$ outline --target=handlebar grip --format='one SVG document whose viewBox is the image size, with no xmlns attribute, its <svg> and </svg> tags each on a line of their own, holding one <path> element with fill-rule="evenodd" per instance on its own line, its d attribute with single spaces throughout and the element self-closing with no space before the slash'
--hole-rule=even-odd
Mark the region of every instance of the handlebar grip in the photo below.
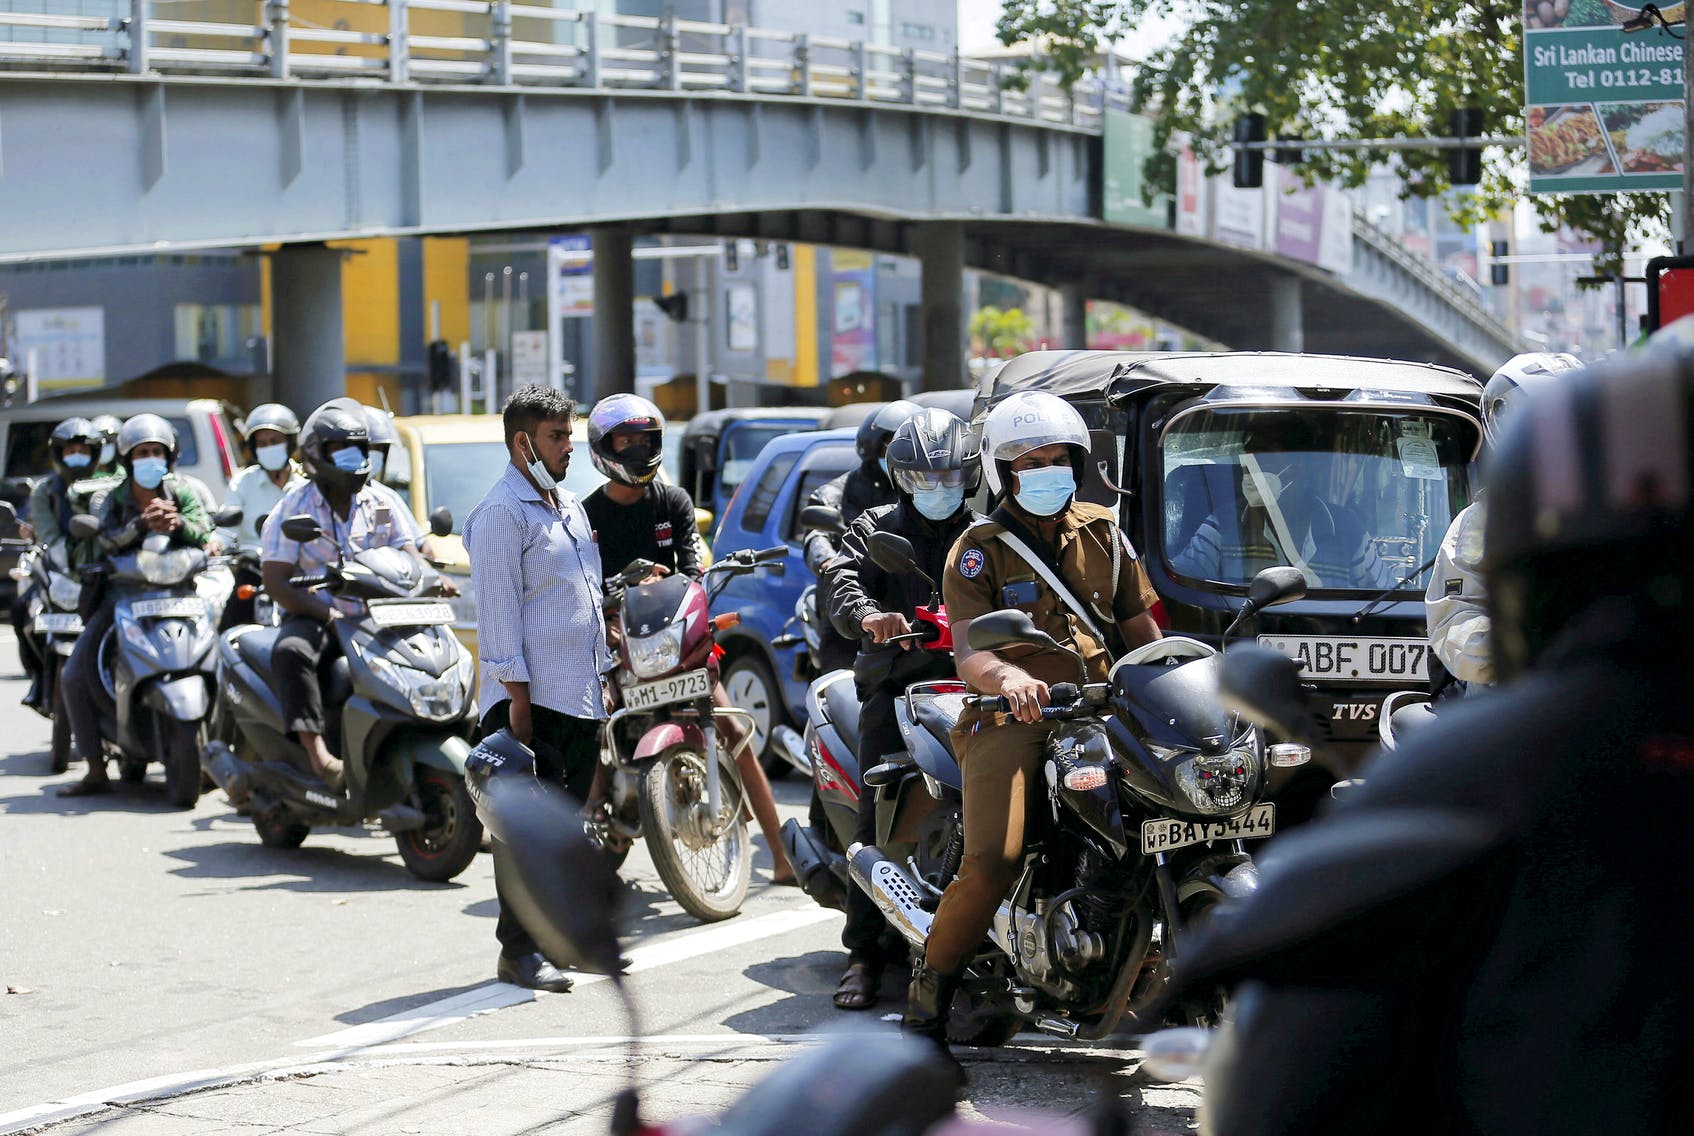
<svg viewBox="0 0 1694 1136">
<path fill-rule="evenodd" d="M 973 706 L 980 711 L 986 713 L 1010 713 L 1010 701 L 1003 696 L 976 696 L 966 700 L 967 704 Z"/>
<path fill-rule="evenodd" d="M 778 559 L 785 557 L 789 551 L 787 545 L 779 545 L 756 551 L 753 555 L 754 561 L 763 562 Z"/>
<path fill-rule="evenodd" d="M 322 576 L 301 575 L 290 578 L 289 582 L 291 586 L 308 588 L 312 586 L 327 583 L 326 578 Z"/>
</svg>

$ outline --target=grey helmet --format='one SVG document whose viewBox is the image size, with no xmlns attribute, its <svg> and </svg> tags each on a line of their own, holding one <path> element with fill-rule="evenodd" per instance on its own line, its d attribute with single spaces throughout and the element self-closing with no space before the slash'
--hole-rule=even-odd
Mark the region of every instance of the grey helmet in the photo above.
<svg viewBox="0 0 1694 1136">
<path fill-rule="evenodd" d="M 96 466 L 108 466 L 115 463 L 117 456 L 116 447 L 117 437 L 123 423 L 117 416 L 110 414 L 100 414 L 91 419 L 92 425 L 99 436 L 100 450 L 96 457 Z"/>
<path fill-rule="evenodd" d="M 1504 420 L 1524 392 L 1549 383 L 1559 374 L 1580 369 L 1582 364 L 1576 357 L 1567 353 L 1531 352 L 1515 355 L 1494 372 L 1484 388 L 1481 404 L 1481 413 L 1486 441 L 1491 445 L 1497 442 L 1502 432 Z"/>
<path fill-rule="evenodd" d="M 135 447 L 144 443 L 155 442 L 164 445 L 168 451 L 167 460 L 169 467 L 174 469 L 179 447 L 177 432 L 168 420 L 159 415 L 151 413 L 143 413 L 132 417 L 123 423 L 117 435 L 116 445 L 118 457 L 127 470 L 131 468 L 131 454 Z"/>
<path fill-rule="evenodd" d="M 369 449 L 370 443 L 369 421 L 363 406 L 348 396 L 325 402 L 307 418 L 301 434 L 300 450 L 308 476 L 325 491 L 354 495 L 363 489 L 370 477 Z M 338 441 L 355 445 L 366 458 L 360 467 L 352 471 L 342 470 L 332 461 L 325 447 Z"/>
<path fill-rule="evenodd" d="M 876 462 L 900 425 L 909 418 L 924 409 L 910 400 L 901 399 L 889 402 L 866 417 L 859 425 L 855 440 L 856 453 L 861 461 L 868 464 Z"/>
<path fill-rule="evenodd" d="M 91 421 L 82 417 L 72 417 L 57 424 L 50 435 L 49 444 L 49 457 L 53 468 L 62 478 L 71 479 L 80 475 L 64 463 L 64 450 L 69 444 L 78 443 L 88 446 L 91 452 L 90 468 L 97 461 L 102 439 Z M 93 471 L 89 468 L 84 474 Z"/>
<path fill-rule="evenodd" d="M 273 430 L 284 435 L 290 454 L 297 446 L 301 427 L 298 418 L 290 408 L 278 403 L 265 403 L 253 408 L 241 423 L 242 442 L 249 450 L 253 449 L 252 435 L 263 429 Z"/>
<path fill-rule="evenodd" d="M 965 422 L 952 413 L 940 408 L 922 408 L 897 427 L 886 451 L 890 480 L 901 494 L 910 495 L 921 490 L 962 485 L 967 494 L 976 488 L 980 472 L 980 443 L 971 434 Z"/>
</svg>

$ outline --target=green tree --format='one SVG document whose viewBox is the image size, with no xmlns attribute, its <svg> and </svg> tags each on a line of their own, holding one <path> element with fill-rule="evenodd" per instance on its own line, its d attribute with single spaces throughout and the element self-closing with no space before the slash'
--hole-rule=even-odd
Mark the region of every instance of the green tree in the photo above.
<svg viewBox="0 0 1694 1136">
<path fill-rule="evenodd" d="M 1034 327 L 1032 319 L 1019 308 L 1002 309 L 991 305 L 980 308 L 972 315 L 969 326 L 969 333 L 973 344 L 983 356 L 1000 358 L 1009 357 L 1024 351 L 1033 335 Z"/>
<path fill-rule="evenodd" d="M 1523 135 L 1523 0 L 1374 0 L 1368 3 L 1288 0 L 1006 0 L 997 30 L 1002 43 L 1039 42 L 1044 56 L 1024 66 L 1051 70 L 1068 89 L 1087 72 L 1101 42 L 1114 43 L 1151 18 L 1173 18 L 1183 30 L 1141 62 L 1133 81 L 1133 103 L 1156 117 L 1161 156 L 1149 162 L 1150 189 L 1170 189 L 1175 166 L 1164 150 L 1172 132 L 1187 132 L 1214 173 L 1227 166 L 1227 137 L 1238 110 L 1263 112 L 1273 136 L 1337 139 L 1448 136 L 1450 111 L 1470 105 L 1483 109 L 1487 133 Z M 1615 269 L 1628 245 L 1668 231 L 1669 203 L 1663 192 L 1603 195 L 1538 195 L 1532 200 L 1541 228 L 1548 233 L 1563 225 L 1599 239 L 1606 250 L 1597 262 L 1602 273 Z M 1473 193 L 1448 198 L 1455 219 L 1465 224 L 1500 215 L 1524 195 L 1527 152 L 1521 149 L 1485 151 L 1483 180 Z M 1359 186 L 1384 155 L 1365 152 L 1310 152 L 1296 171 L 1308 179 Z M 1451 189 L 1444 151 L 1401 151 L 1404 196 L 1439 197 Z"/>
</svg>

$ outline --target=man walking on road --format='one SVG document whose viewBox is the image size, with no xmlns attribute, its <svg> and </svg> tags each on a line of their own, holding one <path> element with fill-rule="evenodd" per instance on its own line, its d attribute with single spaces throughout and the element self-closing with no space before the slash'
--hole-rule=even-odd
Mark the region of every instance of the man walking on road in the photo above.
<svg viewBox="0 0 1694 1136">
<path fill-rule="evenodd" d="M 602 610 L 602 565 L 588 520 L 576 495 L 561 488 L 572 451 L 573 402 L 555 390 L 530 384 L 514 392 L 504 410 L 504 432 L 511 463 L 466 520 L 464 533 L 478 604 L 478 648 L 481 666 L 479 737 L 506 727 L 535 753 L 537 773 L 565 787 L 578 800 L 586 800 L 597 756 L 597 732 L 606 712 L 601 676 L 611 665 Z M 501 947 L 496 978 L 520 986 L 556 992 L 569 991 L 572 979 L 542 958 L 535 941 L 502 897 L 496 931 Z"/>
</svg>

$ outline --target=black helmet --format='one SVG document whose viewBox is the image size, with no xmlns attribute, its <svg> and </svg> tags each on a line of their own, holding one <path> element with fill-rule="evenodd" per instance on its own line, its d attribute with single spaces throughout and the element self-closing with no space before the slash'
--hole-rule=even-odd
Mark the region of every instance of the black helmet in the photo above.
<svg viewBox="0 0 1694 1136">
<path fill-rule="evenodd" d="M 630 486 L 640 486 L 651 482 L 661 468 L 665 422 L 662 412 L 651 401 L 632 394 L 616 394 L 603 399 L 594 406 L 589 416 L 587 435 L 591 460 L 598 471 L 608 478 Z M 612 451 L 611 435 L 617 430 L 638 430 L 647 434 L 647 447 L 632 447 L 619 454 Z"/>
<path fill-rule="evenodd" d="M 927 489 L 962 486 L 967 493 L 974 491 L 980 474 L 980 442 L 971 435 L 965 422 L 951 412 L 937 408 L 921 408 L 896 428 L 886 452 L 890 479 L 897 490 L 906 496 Z"/>
<path fill-rule="evenodd" d="M 353 399 L 343 397 L 327 401 L 309 416 L 302 430 L 300 449 L 308 476 L 323 490 L 353 495 L 364 487 L 370 476 L 369 452 L 370 434 L 365 408 Z M 344 470 L 334 464 L 327 450 L 327 446 L 340 442 L 351 443 L 365 458 L 355 470 Z"/>
<path fill-rule="evenodd" d="M 1660 334 L 1641 352 L 1613 359 L 1522 394 L 1488 463 L 1483 565 L 1492 609 L 1492 648 L 1502 681 L 1539 659 L 1550 642 L 1586 611 L 1603 604 L 1610 624 L 1627 608 L 1659 630 L 1686 629 L 1694 593 L 1694 560 L 1690 557 L 1694 511 L 1694 341 Z"/>
<path fill-rule="evenodd" d="M 88 419 L 80 417 L 72 417 L 57 424 L 50 435 L 49 444 L 49 454 L 52 467 L 63 477 L 68 479 L 80 476 L 63 462 L 65 446 L 75 443 L 82 443 L 90 448 L 90 467 L 98 459 L 101 442 L 99 433 Z"/>
<path fill-rule="evenodd" d="M 96 465 L 108 465 L 115 461 L 117 437 L 123 423 L 117 416 L 110 414 L 102 414 L 94 417 L 91 422 L 99 437 L 100 453 L 96 455 Z"/>
<path fill-rule="evenodd" d="M 884 447 L 892 438 L 900 424 L 924 408 L 908 400 L 901 399 L 887 403 L 866 417 L 859 425 L 855 443 L 857 455 L 863 463 L 874 463 L 881 455 Z"/>
<path fill-rule="evenodd" d="M 170 468 L 174 468 L 178 453 L 178 438 L 175 428 L 162 416 L 151 413 L 143 413 L 132 417 L 123 423 L 117 435 L 116 447 L 118 456 L 127 469 L 131 464 L 131 454 L 135 447 L 144 443 L 154 442 L 164 445 L 168 451 L 167 460 Z"/>
</svg>

